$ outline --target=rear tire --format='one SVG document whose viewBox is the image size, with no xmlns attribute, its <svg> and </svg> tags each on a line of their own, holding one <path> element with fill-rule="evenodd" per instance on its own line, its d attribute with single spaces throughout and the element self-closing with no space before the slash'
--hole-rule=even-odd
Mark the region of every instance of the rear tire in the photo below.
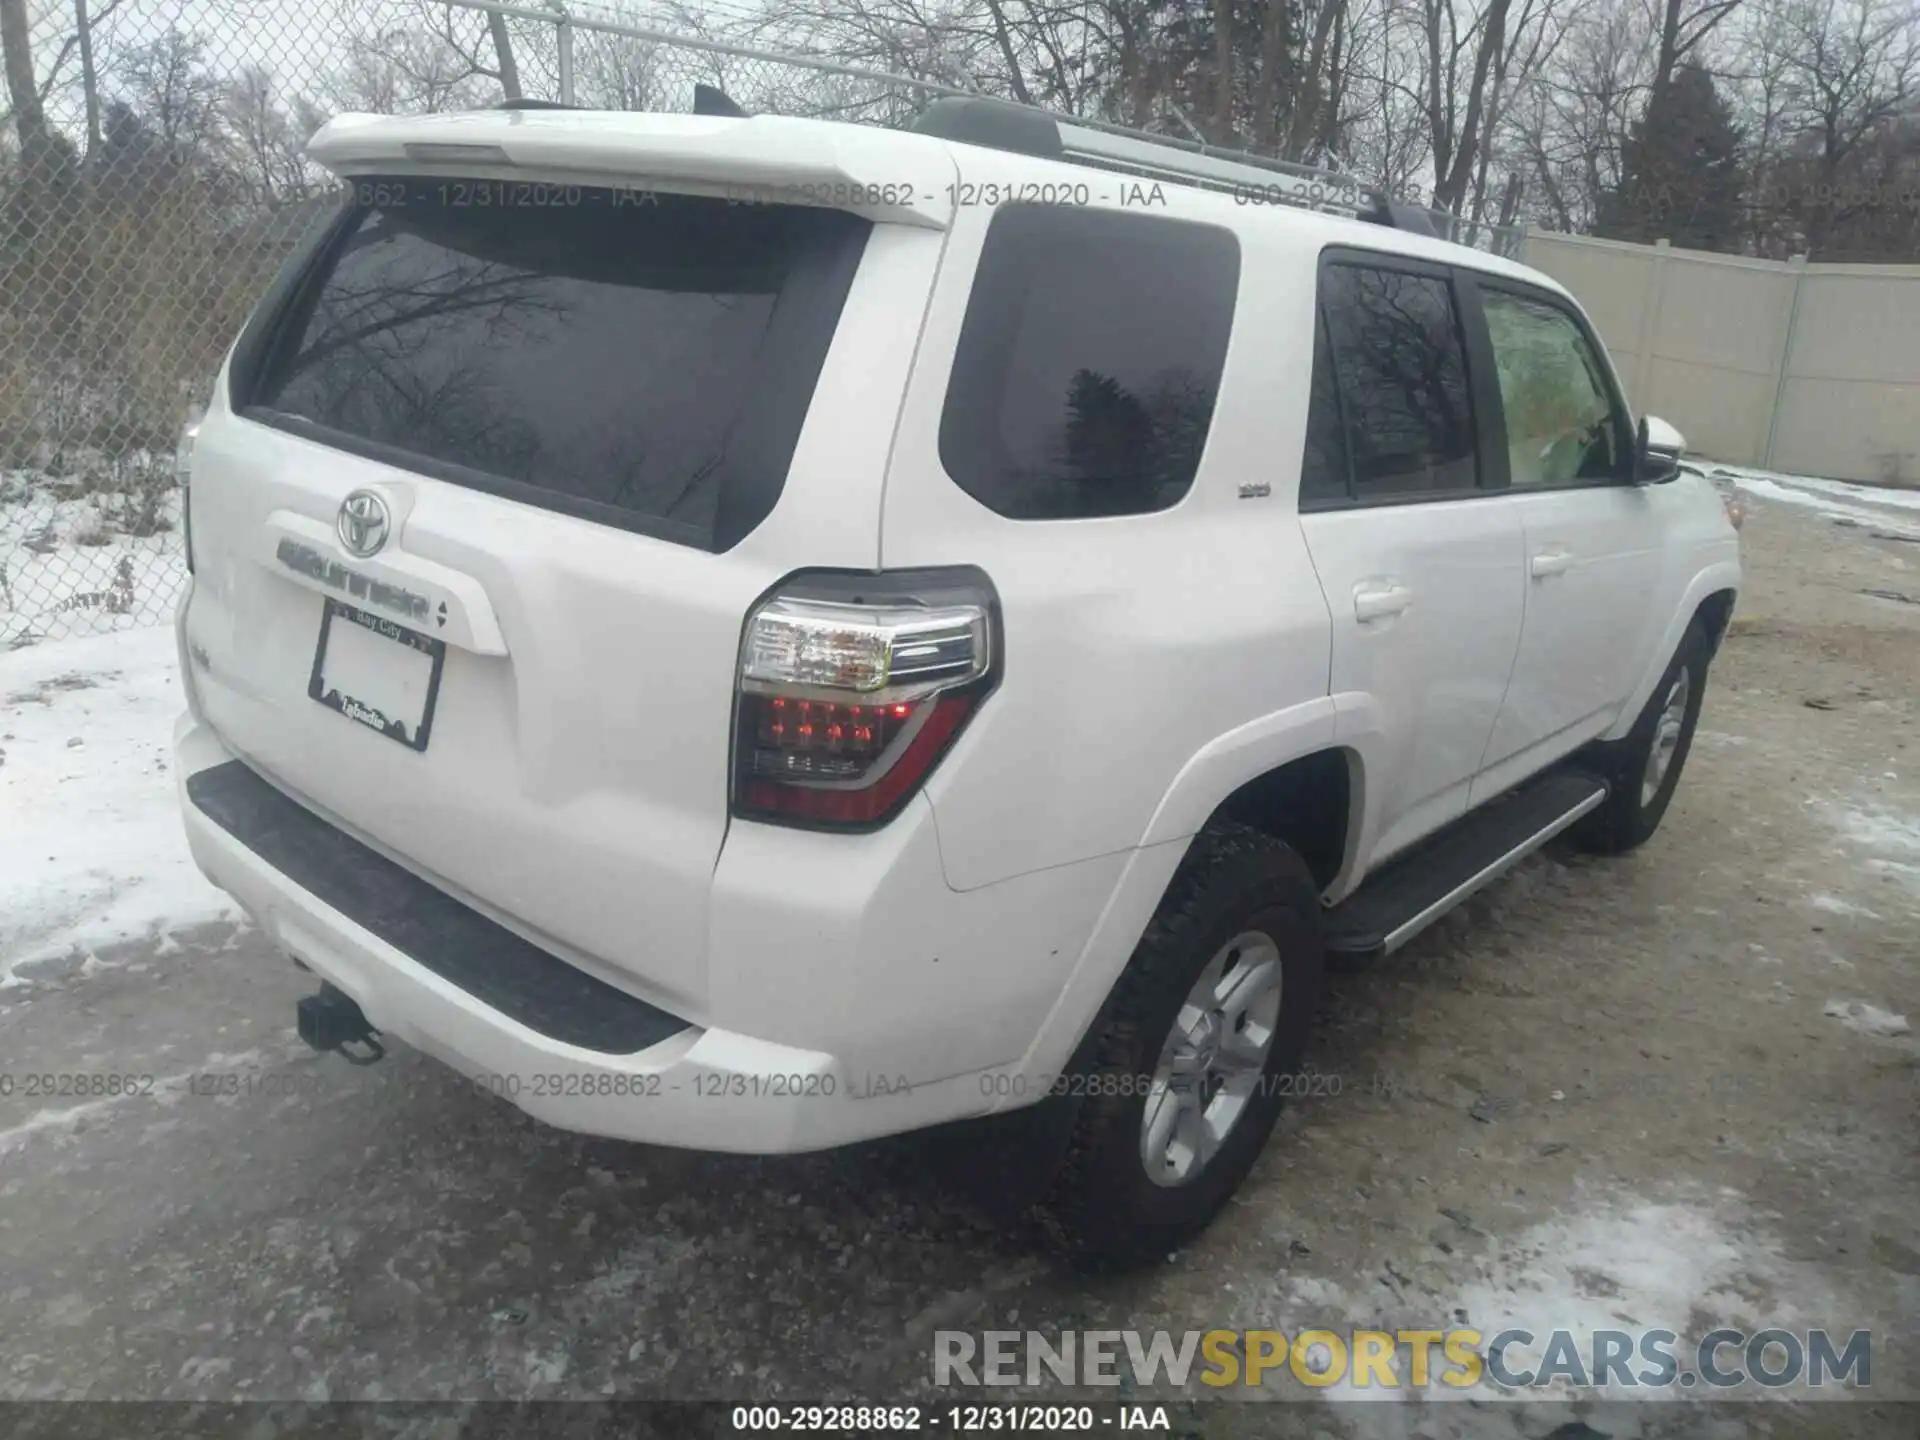
<svg viewBox="0 0 1920 1440">
<path fill-rule="evenodd" d="M 1301 1061 L 1322 990 L 1324 962 L 1318 890 L 1303 862 L 1289 847 L 1244 825 L 1216 822 L 1196 837 L 1137 948 L 1066 1089 L 1081 1098 L 1068 1152 L 1037 1212 L 1050 1241 L 1071 1260 L 1089 1269 L 1131 1265 L 1158 1259 L 1203 1229 L 1241 1184 L 1269 1136 Z"/>
<path fill-rule="evenodd" d="M 1622 741 L 1599 748 L 1597 763 L 1611 786 L 1607 800 L 1570 829 L 1569 837 L 1577 847 L 1598 854 L 1623 854 L 1641 845 L 1655 833 L 1671 800 L 1690 749 L 1702 703 L 1712 643 L 1697 617 L 1688 627 L 1668 667 L 1653 690 L 1632 731 Z"/>
</svg>

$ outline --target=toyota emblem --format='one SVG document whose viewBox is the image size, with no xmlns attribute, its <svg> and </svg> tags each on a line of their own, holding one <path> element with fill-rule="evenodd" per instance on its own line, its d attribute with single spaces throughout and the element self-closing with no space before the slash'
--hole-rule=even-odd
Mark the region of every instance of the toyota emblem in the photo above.
<svg viewBox="0 0 1920 1440">
<path fill-rule="evenodd" d="M 352 555 L 363 558 L 371 556 L 382 548 L 390 534 L 390 514 L 386 503 L 376 492 L 362 489 L 351 493 L 342 503 L 336 521 L 336 531 L 342 545 Z"/>
</svg>

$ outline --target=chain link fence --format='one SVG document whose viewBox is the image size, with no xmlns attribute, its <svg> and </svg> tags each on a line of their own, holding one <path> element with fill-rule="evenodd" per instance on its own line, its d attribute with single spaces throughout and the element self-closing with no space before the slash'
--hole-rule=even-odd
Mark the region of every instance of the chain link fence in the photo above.
<svg viewBox="0 0 1920 1440">
<path fill-rule="evenodd" d="M 950 86 L 775 48 L 800 42 L 719 4 L 660 20 L 564 0 L 325 0 L 305 7 L 267 0 L 0 0 L 8 63 L 0 122 L 0 649 L 168 619 L 186 576 L 175 453 L 183 424 L 203 401 L 225 350 L 285 256 L 340 203 L 336 187 L 304 154 L 304 142 L 328 115 L 349 110 L 420 114 L 496 104 L 505 94 L 617 109 L 688 112 L 696 84 L 715 85 L 749 110 L 901 126 Z"/>
</svg>

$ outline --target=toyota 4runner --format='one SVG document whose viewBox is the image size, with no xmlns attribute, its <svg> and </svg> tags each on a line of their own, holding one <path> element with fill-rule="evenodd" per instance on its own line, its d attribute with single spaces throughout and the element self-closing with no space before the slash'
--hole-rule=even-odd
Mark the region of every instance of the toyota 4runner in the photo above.
<svg viewBox="0 0 1920 1440">
<path fill-rule="evenodd" d="M 1646 841 L 1671 799 L 1740 578 L 1737 539 L 1714 489 L 1676 466 L 1677 435 L 1631 419 L 1605 349 L 1567 292 L 1526 267 L 1436 239 L 1395 205 L 1327 206 L 1316 182 L 975 101 L 943 101 L 910 133 L 793 119 L 531 110 L 331 121 L 310 149 L 348 183 L 349 203 L 285 268 L 235 344 L 190 452 L 189 593 L 176 619 L 188 708 L 176 735 L 186 829 L 199 866 L 323 984 L 297 1017 L 309 1042 L 366 1062 L 397 1036 L 567 1129 L 712 1151 L 793 1152 L 1015 1112 L 1047 1116 L 1035 1207 L 1059 1242 L 1088 1259 L 1153 1255 L 1204 1225 L 1251 1168 L 1302 1061 L 1328 957 L 1385 953 L 1553 836 L 1614 853 Z"/>
</svg>

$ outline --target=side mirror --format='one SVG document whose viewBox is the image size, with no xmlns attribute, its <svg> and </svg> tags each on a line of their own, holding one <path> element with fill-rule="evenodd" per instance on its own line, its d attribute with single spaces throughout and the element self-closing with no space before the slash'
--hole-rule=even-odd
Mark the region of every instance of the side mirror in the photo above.
<svg viewBox="0 0 1920 1440">
<path fill-rule="evenodd" d="M 1684 449 L 1684 439 L 1674 427 L 1658 417 L 1643 416 L 1638 423 L 1635 442 L 1634 469 L 1634 483 L 1641 485 L 1666 483 L 1678 477 L 1680 456 Z"/>
</svg>

